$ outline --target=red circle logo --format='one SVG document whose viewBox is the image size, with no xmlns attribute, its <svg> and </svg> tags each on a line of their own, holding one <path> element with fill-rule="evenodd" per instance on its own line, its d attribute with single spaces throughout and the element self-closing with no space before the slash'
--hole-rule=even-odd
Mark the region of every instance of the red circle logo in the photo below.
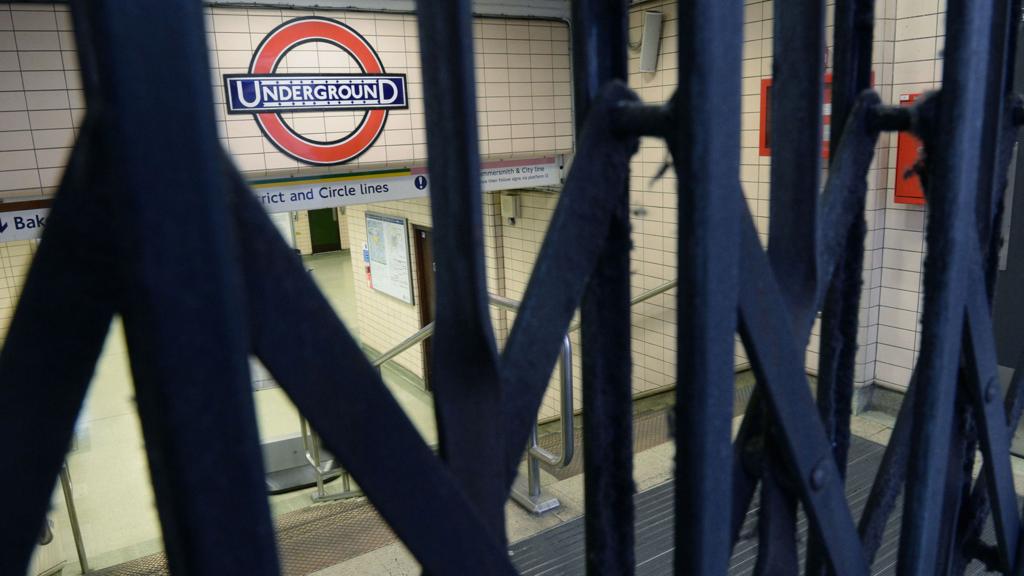
<svg viewBox="0 0 1024 576">
<path fill-rule="evenodd" d="M 266 137 L 283 153 L 302 162 L 318 165 L 341 164 L 352 160 L 370 148 L 383 131 L 390 108 L 407 108 L 404 75 L 387 75 L 377 53 L 359 33 L 342 23 L 331 19 L 316 17 L 304 17 L 285 22 L 270 32 L 255 51 L 247 75 L 224 75 L 229 113 L 252 113 Z M 362 74 L 308 74 L 302 75 L 276 74 L 282 59 L 293 49 L 308 42 L 325 42 L 336 46 L 348 53 L 361 69 Z M 321 142 L 304 137 L 285 122 L 280 113 L 287 111 L 301 112 L 326 110 L 364 110 L 362 119 L 351 133 L 335 141 Z"/>
</svg>

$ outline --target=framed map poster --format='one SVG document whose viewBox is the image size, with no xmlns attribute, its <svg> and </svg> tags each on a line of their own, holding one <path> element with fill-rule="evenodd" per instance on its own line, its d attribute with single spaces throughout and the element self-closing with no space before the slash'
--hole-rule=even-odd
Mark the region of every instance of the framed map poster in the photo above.
<svg viewBox="0 0 1024 576">
<path fill-rule="evenodd" d="M 413 295 L 409 245 L 407 229 L 407 220 L 403 218 L 367 213 L 366 218 L 367 244 L 372 288 L 409 304 L 414 304 Z"/>
</svg>

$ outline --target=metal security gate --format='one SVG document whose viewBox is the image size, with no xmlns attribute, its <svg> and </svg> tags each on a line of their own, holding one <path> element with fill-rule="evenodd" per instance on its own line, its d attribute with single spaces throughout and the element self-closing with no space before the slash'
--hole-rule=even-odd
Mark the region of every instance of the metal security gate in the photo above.
<svg viewBox="0 0 1024 576">
<path fill-rule="evenodd" d="M 576 158 L 507 346 L 499 355 L 489 321 L 484 275 L 469 0 L 421 2 L 419 18 L 424 74 L 437 270 L 437 313 L 433 368 L 441 458 L 426 447 L 223 153 L 216 140 L 201 4 L 189 1 L 82 0 L 73 9 L 88 112 L 0 358 L 0 434 L 17 469 L 0 474 L 0 493 L 7 499 L 0 529 L 0 575 L 23 573 L 112 314 L 123 314 L 169 564 L 176 575 L 278 574 L 247 374 L 246 353 L 258 355 L 430 575 L 514 574 L 505 547 L 503 508 L 564 334 L 578 305 L 582 309 L 587 565 L 590 574 L 631 574 L 634 562 L 630 419 L 628 163 L 641 134 L 665 137 L 672 151 L 679 182 L 679 328 L 675 569 L 678 574 L 725 574 L 731 549 L 756 486 L 761 485 L 759 574 L 797 573 L 796 510 L 801 505 L 813 525 L 807 572 L 865 575 L 898 493 L 905 491 L 898 573 L 908 575 L 959 573 L 973 557 L 1006 574 L 1024 571 L 1007 439 L 1024 406 L 1019 376 L 1004 399 L 997 380 L 990 311 L 1002 193 L 1021 108 L 1010 92 L 1019 0 L 948 0 L 943 89 L 908 110 L 885 107 L 869 88 L 874 7 L 870 0 L 836 0 L 832 146 L 828 179 L 818 195 L 825 0 L 776 1 L 771 224 L 768 253 L 762 250 L 739 187 L 741 0 L 681 0 L 679 87 L 669 105 L 645 107 L 626 86 L 626 2 L 583 0 L 573 3 L 574 82 L 579 139 Z M 859 527 L 843 496 L 864 236 L 865 177 L 881 130 L 912 130 L 926 143 L 925 183 L 930 205 L 921 358 Z M 759 382 L 736 443 L 730 442 L 733 337 L 740 332 Z M 817 407 L 807 385 L 802 353 L 817 311 L 824 311 Z M 991 512 L 999 545 L 987 547 L 977 537 Z M 107 214 L 114 223 L 101 235 L 89 224 Z M 985 463 L 977 482 L 969 473 L 979 457 Z M 422 490 L 409 492 L 403 479 L 413 475 Z"/>
</svg>

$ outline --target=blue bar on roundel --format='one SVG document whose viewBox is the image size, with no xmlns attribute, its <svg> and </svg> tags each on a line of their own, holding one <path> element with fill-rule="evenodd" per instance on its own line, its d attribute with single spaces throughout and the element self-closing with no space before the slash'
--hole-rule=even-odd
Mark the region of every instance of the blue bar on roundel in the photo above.
<svg viewBox="0 0 1024 576">
<path fill-rule="evenodd" d="M 408 107 L 405 79 L 405 75 L 224 75 L 228 112 L 234 114 L 247 114 L 267 112 L 283 112 L 335 110 L 357 110 L 403 108 Z"/>
</svg>

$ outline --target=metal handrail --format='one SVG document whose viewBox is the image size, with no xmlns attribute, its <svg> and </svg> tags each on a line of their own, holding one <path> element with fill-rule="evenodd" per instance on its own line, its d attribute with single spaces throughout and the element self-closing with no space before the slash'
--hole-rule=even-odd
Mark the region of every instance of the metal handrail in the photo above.
<svg viewBox="0 0 1024 576">
<path fill-rule="evenodd" d="M 631 299 L 630 303 L 630 307 L 646 301 L 656 296 L 664 293 L 678 286 L 678 279 L 669 281 L 636 296 Z M 568 332 L 578 331 L 581 325 L 578 321 L 569 326 Z"/>
<path fill-rule="evenodd" d="M 434 331 L 434 323 L 431 322 L 420 329 L 395 346 L 370 362 L 375 367 L 379 367 L 432 335 Z M 641 303 L 678 286 L 678 280 L 672 280 L 656 287 L 631 299 L 630 306 Z M 492 304 L 498 307 L 513 311 L 517 311 L 521 303 L 500 295 L 490 294 L 489 297 Z M 569 327 L 568 332 L 573 332 L 580 328 L 578 321 Z"/>
<path fill-rule="evenodd" d="M 575 440 L 573 393 L 573 376 L 572 367 L 573 347 L 568 331 L 563 339 L 563 348 L 560 358 L 562 375 L 561 384 L 561 409 L 560 420 L 562 425 L 561 430 L 562 454 L 557 456 L 551 452 L 539 446 L 538 441 L 537 422 L 535 421 L 530 443 L 529 451 L 530 455 L 539 459 L 552 466 L 563 468 L 568 466 L 571 462 L 574 454 Z M 499 308 L 517 313 L 521 302 L 502 296 L 489 294 L 490 303 Z"/>
<path fill-rule="evenodd" d="M 371 361 L 371 365 L 378 368 L 387 362 L 409 349 L 413 346 L 429 338 L 434 332 L 435 323 L 432 321 L 411 335 L 388 351 L 380 355 L 375 359 Z"/>
<path fill-rule="evenodd" d="M 678 279 L 667 282 L 639 295 L 631 299 L 630 304 L 631 307 L 663 293 L 678 286 Z"/>
<path fill-rule="evenodd" d="M 571 324 L 563 339 L 563 347 L 559 360 L 562 374 L 560 396 L 561 411 L 560 416 L 562 453 L 557 455 L 539 446 L 537 423 L 535 419 L 527 455 L 527 494 L 519 494 L 513 490 L 513 499 L 537 513 L 547 511 L 559 505 L 555 499 L 541 502 L 539 462 L 562 468 L 569 466 L 574 456 L 575 440 L 575 427 L 572 359 L 573 349 L 570 334 L 580 328 L 579 321 Z M 342 497 L 351 494 L 349 473 L 341 469 L 323 470 L 318 439 L 304 418 L 300 420 L 306 458 L 317 474 L 317 493 L 312 497 L 317 501 Z M 430 322 L 390 349 L 371 360 L 371 364 L 380 372 L 384 364 L 433 335 L 436 323 Z M 672 280 L 631 298 L 630 306 L 644 302 L 677 286 L 679 280 Z M 507 311 L 518 312 L 521 302 L 503 296 L 489 294 L 490 304 Z M 327 495 L 324 489 L 324 481 L 337 475 L 343 475 L 345 485 L 341 495 Z"/>
</svg>

